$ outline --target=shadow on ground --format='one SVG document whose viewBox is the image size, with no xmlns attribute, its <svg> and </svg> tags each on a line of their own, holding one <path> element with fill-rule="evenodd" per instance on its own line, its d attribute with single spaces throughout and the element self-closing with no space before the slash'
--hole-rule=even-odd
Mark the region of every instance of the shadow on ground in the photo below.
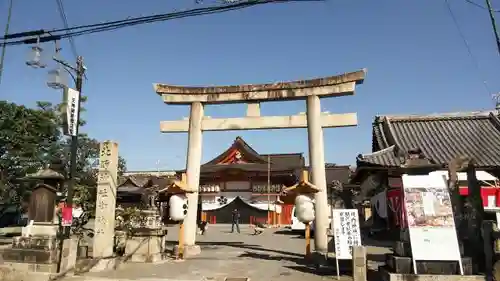
<svg viewBox="0 0 500 281">
<path fill-rule="evenodd" d="M 196 243 L 205 250 L 214 250 L 223 247 L 231 247 L 247 250 L 238 257 L 274 261 L 287 261 L 293 265 L 285 265 L 284 268 L 319 276 L 337 276 L 336 264 L 334 260 L 330 260 L 322 266 L 313 263 L 304 259 L 304 255 L 292 252 L 275 249 L 269 249 L 256 244 L 247 244 L 243 242 L 200 242 Z M 383 264 L 385 261 L 385 253 L 379 254 L 373 254 L 371 253 L 367 255 L 367 261 L 375 262 L 376 266 L 369 268 L 368 273 L 368 280 L 378 280 L 378 264 Z M 349 260 L 341 260 L 339 263 L 340 275 L 343 276 L 345 275 L 352 276 L 352 262 Z M 387 247 L 392 246 L 393 241 L 382 241 L 371 239 L 365 239 L 363 243 L 367 246 L 378 247 Z M 304 237 L 288 231 L 276 231 L 275 234 L 282 235 L 297 235 L 297 237 L 292 237 L 303 239 Z M 166 245 L 176 245 L 177 241 L 169 240 Z"/>
<path fill-rule="evenodd" d="M 294 265 L 285 265 L 284 268 L 285 268 L 305 273 L 321 276 L 331 276 L 336 275 L 336 270 L 334 267 L 326 266 L 318 266 L 310 261 L 305 260 L 302 255 L 291 256 L 283 255 L 273 255 L 269 254 L 246 251 L 238 257 L 245 258 L 250 258 L 263 260 L 274 261 L 288 261 L 296 264 Z M 267 249 L 258 249 L 264 251 Z M 341 272 L 344 273 L 343 269 Z"/>
<path fill-rule="evenodd" d="M 279 231 L 275 231 L 274 234 L 281 235 L 294 236 L 291 238 L 296 239 L 305 239 L 305 233 L 304 231 L 296 230 L 277 230 Z M 314 236 L 312 232 L 311 237 L 312 239 Z"/>
<path fill-rule="evenodd" d="M 304 231 L 296 230 L 285 229 L 283 230 L 278 230 L 274 232 L 274 234 L 283 235 L 297 235 L 304 236 Z"/>
<path fill-rule="evenodd" d="M 223 247 L 231 247 L 250 250 L 259 251 L 271 252 L 277 254 L 286 255 L 290 256 L 303 257 L 303 255 L 291 252 L 279 250 L 268 249 L 264 248 L 259 245 L 255 244 L 246 244 L 243 242 L 196 242 L 202 249 L 210 250 L 208 249 L 217 249 Z M 167 245 L 174 246 L 172 245 L 177 245 L 177 241 L 170 240 L 166 241 Z"/>
</svg>

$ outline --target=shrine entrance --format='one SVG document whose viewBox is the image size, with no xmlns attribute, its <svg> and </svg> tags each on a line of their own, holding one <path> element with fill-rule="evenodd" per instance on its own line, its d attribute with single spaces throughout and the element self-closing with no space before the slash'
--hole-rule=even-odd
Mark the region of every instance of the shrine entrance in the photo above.
<svg viewBox="0 0 500 281">
<path fill-rule="evenodd" d="M 323 132 L 323 128 L 357 126 L 357 113 L 335 114 L 321 113 L 320 98 L 354 95 L 356 85 L 364 81 L 366 70 L 359 71 L 317 79 L 278 83 L 211 87 L 188 87 L 159 84 L 154 84 L 155 92 L 160 95 L 166 104 L 175 105 L 190 105 L 190 115 L 188 120 L 168 121 L 161 121 L 160 128 L 162 133 L 188 133 L 187 166 L 187 186 L 193 193 L 188 194 L 189 206 L 184 228 L 185 234 L 185 255 L 193 255 L 199 253 L 200 249 L 195 245 L 198 198 L 202 152 L 202 131 L 257 130 L 303 128 L 307 128 L 309 145 L 309 160 L 312 177 L 311 181 L 320 191 L 315 194 L 315 231 L 315 250 L 322 253 L 327 251 L 328 206 L 325 169 Z M 307 104 L 306 115 L 301 114 L 290 116 L 260 116 L 260 103 L 272 101 L 287 101 L 288 100 L 306 100 Z M 232 118 L 212 118 L 204 115 L 204 105 L 228 103 L 247 103 L 246 117 Z"/>
</svg>

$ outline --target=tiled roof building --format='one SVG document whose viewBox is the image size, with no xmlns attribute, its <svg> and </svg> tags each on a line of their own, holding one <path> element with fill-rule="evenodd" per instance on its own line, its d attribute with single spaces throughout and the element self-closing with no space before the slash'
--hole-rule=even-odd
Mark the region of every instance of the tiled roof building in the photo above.
<svg viewBox="0 0 500 281">
<path fill-rule="evenodd" d="M 456 156 L 465 156 L 472 157 L 476 162 L 478 168 L 487 170 L 500 168 L 500 119 L 497 111 L 458 113 L 429 115 L 389 116 L 376 116 L 373 124 L 372 153 L 358 155 L 357 160 L 358 166 L 368 166 L 399 167 L 406 161 L 409 151 L 419 150 L 424 157 L 433 163 L 445 166 Z"/>
</svg>

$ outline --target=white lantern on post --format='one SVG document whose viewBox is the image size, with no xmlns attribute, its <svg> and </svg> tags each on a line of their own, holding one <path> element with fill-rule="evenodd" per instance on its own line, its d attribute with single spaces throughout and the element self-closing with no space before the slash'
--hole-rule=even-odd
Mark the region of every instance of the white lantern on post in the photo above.
<svg viewBox="0 0 500 281">
<path fill-rule="evenodd" d="M 169 205 L 169 216 L 172 220 L 180 222 L 179 236 L 179 240 L 177 254 L 177 259 L 183 259 L 184 235 L 184 224 L 183 222 L 186 217 L 188 213 L 189 204 L 186 194 L 193 192 L 187 189 L 187 182 L 186 175 L 187 174 L 183 173 L 180 180 L 175 180 L 169 185 L 165 188 L 159 191 L 158 193 L 165 193 L 170 194 Z"/>
<path fill-rule="evenodd" d="M 298 183 L 291 187 L 285 189 L 283 193 L 290 195 L 294 195 L 296 196 L 294 201 L 295 205 L 296 215 L 299 221 L 303 222 L 306 226 L 305 236 L 306 244 L 306 258 L 309 258 L 311 254 L 310 237 L 310 231 L 311 227 L 310 223 L 315 219 L 314 204 L 311 195 L 319 191 L 315 186 L 308 181 L 308 171 L 302 171 L 301 177 Z"/>
</svg>

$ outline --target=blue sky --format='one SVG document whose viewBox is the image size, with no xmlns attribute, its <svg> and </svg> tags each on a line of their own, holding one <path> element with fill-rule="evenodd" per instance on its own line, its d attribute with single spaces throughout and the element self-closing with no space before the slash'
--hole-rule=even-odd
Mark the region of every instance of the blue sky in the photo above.
<svg viewBox="0 0 500 281">
<path fill-rule="evenodd" d="M 89 75 L 82 92 L 89 97 L 84 116 L 88 123 L 83 130 L 99 140 L 111 139 L 119 142 L 121 154 L 127 159 L 129 170 L 146 169 L 171 169 L 184 167 L 187 136 L 183 134 L 160 134 L 159 121 L 180 119 L 188 115 L 188 107 L 165 105 L 154 92 L 152 84 L 156 82 L 184 85 L 216 85 L 271 82 L 313 78 L 368 68 L 365 84 L 359 86 L 354 96 L 321 100 L 323 110 L 332 112 L 358 112 L 359 126 L 351 128 L 328 129 L 324 131 L 326 162 L 354 165 L 356 154 L 371 151 L 371 123 L 376 114 L 415 114 L 493 109 L 494 104 L 482 81 L 487 81 L 490 91 L 500 92 L 499 61 L 487 12 L 462 0 L 448 0 L 480 67 L 478 71 L 463 42 L 443 0 L 330 0 L 325 2 L 268 5 L 232 12 L 133 27 L 75 38 L 77 50 L 85 59 Z M 69 25 L 78 25 L 120 19 L 130 16 L 147 15 L 194 7 L 194 0 L 144 0 L 140 1 L 96 0 L 64 0 Z M 8 47 L 0 93 L 0 98 L 31 106 L 38 100 L 58 102 L 62 94 L 45 86 L 46 71 L 30 69 L 25 64 L 29 46 Z M 239 134 L 260 153 L 308 152 L 306 129 L 295 130 L 210 132 L 203 135 L 203 161 L 208 161 L 228 147 Z M 63 24 L 58 14 L 56 1 L 36 1 L 20 0 L 15 3 L 10 32 L 38 29 L 62 28 Z M 266 115 L 289 115 L 305 111 L 305 102 L 263 103 L 262 113 Z M 244 115 L 244 105 L 207 106 L 205 114 L 215 117 L 235 117 Z M 6 23 L 7 0 L 0 2 L 0 27 Z M 63 57 L 69 61 L 74 61 L 69 44 L 63 41 Z M 492 0 L 495 7 L 500 8 L 500 0 Z M 46 43 L 45 50 L 52 51 L 54 46 Z"/>
</svg>

